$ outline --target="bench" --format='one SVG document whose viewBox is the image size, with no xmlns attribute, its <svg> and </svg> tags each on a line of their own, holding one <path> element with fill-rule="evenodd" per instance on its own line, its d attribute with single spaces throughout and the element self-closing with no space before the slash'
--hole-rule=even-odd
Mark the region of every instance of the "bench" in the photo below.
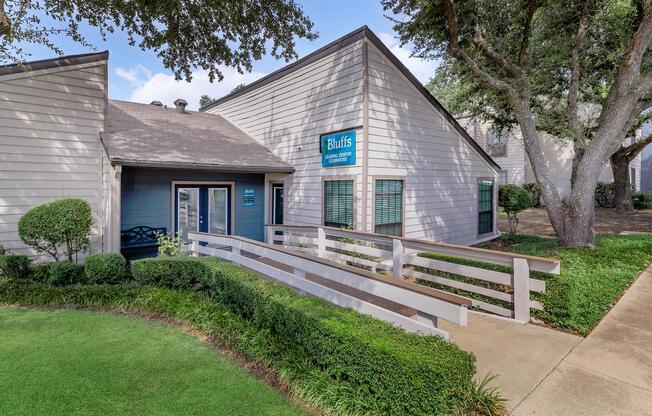
<svg viewBox="0 0 652 416">
<path fill-rule="evenodd" d="M 158 246 L 156 234 L 167 234 L 167 227 L 161 227 L 137 226 L 123 231 L 121 231 L 121 251 L 126 258 L 130 260 L 150 256 L 155 253 Z"/>
</svg>

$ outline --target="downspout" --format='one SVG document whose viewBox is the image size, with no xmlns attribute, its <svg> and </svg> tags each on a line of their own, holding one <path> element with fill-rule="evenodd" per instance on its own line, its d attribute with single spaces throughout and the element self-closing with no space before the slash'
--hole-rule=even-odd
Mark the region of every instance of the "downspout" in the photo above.
<svg viewBox="0 0 652 416">
<path fill-rule="evenodd" d="M 363 102 L 363 155 L 362 178 L 362 207 L 361 214 L 362 218 L 361 225 L 362 230 L 368 232 L 374 230 L 369 230 L 367 217 L 368 209 L 368 157 L 369 125 L 369 85 L 368 80 L 369 76 L 368 63 L 368 42 L 365 36 L 363 40 L 362 49 L 362 70 L 363 82 L 362 86 Z"/>
</svg>

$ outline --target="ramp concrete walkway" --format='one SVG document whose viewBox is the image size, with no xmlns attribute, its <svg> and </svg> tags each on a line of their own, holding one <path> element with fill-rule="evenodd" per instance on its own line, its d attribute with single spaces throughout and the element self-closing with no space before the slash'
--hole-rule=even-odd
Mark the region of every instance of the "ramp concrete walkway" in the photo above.
<svg viewBox="0 0 652 416">
<path fill-rule="evenodd" d="M 471 313 L 468 318 L 468 327 L 461 327 L 442 321 L 440 328 L 449 332 L 450 340 L 466 351 L 473 352 L 477 360 L 477 377 L 481 379 L 488 373 L 498 376 L 492 384 L 499 386 L 501 392 L 510 402 L 510 407 L 514 407 L 522 400 L 549 374 L 570 351 L 582 341 L 581 337 L 538 326 L 518 323 L 510 320 Z"/>
<path fill-rule="evenodd" d="M 652 265 L 638 279 L 590 335 L 574 348 L 532 392 L 514 408 L 513 414 L 518 416 L 533 415 L 541 416 L 548 415 L 652 415 Z"/>
</svg>

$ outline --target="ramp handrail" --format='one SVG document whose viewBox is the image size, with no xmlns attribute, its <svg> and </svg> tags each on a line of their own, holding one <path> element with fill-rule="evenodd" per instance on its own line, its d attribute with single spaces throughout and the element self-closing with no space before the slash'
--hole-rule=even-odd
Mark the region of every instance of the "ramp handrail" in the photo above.
<svg viewBox="0 0 652 416">
<path fill-rule="evenodd" d="M 281 282 L 340 306 L 352 308 L 359 311 L 393 323 L 409 331 L 441 336 L 447 338 L 449 334 L 437 328 L 438 318 L 444 319 L 465 327 L 467 321 L 467 306 L 471 306 L 468 300 L 450 293 L 395 279 L 326 260 L 319 257 L 237 236 L 220 235 L 197 232 L 189 232 L 188 237 L 191 242 L 191 252 L 197 255 L 206 255 L 215 256 L 241 265 L 259 272 Z M 307 272 L 315 275 L 408 307 L 417 311 L 417 317 L 410 318 L 377 305 L 306 279 Z M 243 254 L 244 252 L 280 263 L 292 268 L 292 272 L 282 270 Z"/>
<path fill-rule="evenodd" d="M 525 322 L 530 320 L 530 308 L 543 309 L 542 304 L 530 298 L 530 292 L 545 292 L 545 281 L 530 277 L 530 270 L 553 274 L 560 274 L 560 264 L 559 260 L 439 242 L 400 237 L 315 225 L 293 224 L 273 225 L 266 225 L 267 243 L 280 243 L 284 246 L 314 254 L 323 258 L 363 267 L 373 272 L 390 273 L 398 280 L 406 278 L 423 280 L 454 289 L 478 294 L 511 304 L 511 308 L 476 299 L 470 299 L 473 306 L 486 311 Z M 496 271 L 450 261 L 419 256 L 420 252 L 432 252 L 440 255 L 512 267 L 512 273 Z M 450 274 L 463 277 L 458 279 Z M 503 290 L 496 289 L 502 287 L 508 288 Z"/>
</svg>

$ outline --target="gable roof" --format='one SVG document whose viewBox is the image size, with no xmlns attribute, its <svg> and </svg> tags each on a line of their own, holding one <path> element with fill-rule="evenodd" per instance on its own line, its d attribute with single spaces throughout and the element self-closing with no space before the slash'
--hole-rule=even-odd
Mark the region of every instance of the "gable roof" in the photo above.
<svg viewBox="0 0 652 416">
<path fill-rule="evenodd" d="M 415 87 L 444 117 L 468 143 L 471 147 L 475 149 L 484 160 L 497 171 L 501 170 L 500 166 L 495 162 L 444 107 L 387 47 L 373 32 L 369 27 L 365 25 L 334 41 L 296 61 L 274 72 L 251 83 L 237 91 L 220 98 L 208 105 L 199 109 L 200 113 L 268 84 L 341 49 L 361 39 L 366 38 L 383 53 Z"/>
<path fill-rule="evenodd" d="M 254 172 L 273 172 L 292 173 L 295 169 L 221 116 L 190 111 L 181 114 L 174 108 L 115 100 L 108 100 L 106 129 L 101 135 L 103 143 L 111 163 L 133 166 L 206 169 L 223 171 Z"/>
<path fill-rule="evenodd" d="M 99 61 L 108 60 L 109 54 L 108 50 L 102 52 L 98 52 L 74 55 L 70 55 L 49 59 L 33 61 L 22 63 L 16 63 L 5 65 L 0 65 L 0 76 L 18 73 L 61 67 L 95 62 Z"/>
</svg>

